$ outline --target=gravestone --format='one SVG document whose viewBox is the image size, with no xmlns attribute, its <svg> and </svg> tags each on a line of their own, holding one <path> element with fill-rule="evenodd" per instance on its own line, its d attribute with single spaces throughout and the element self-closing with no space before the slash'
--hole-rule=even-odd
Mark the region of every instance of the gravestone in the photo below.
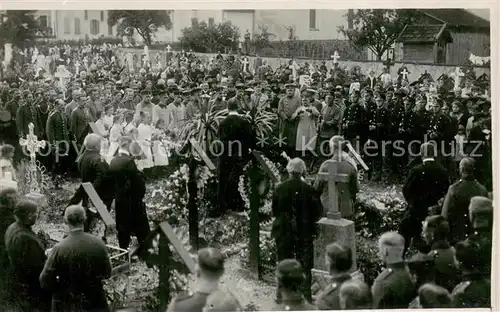
<svg viewBox="0 0 500 312">
<path fill-rule="evenodd" d="M 339 63 L 338 59 L 339 61 L 340 56 L 336 50 L 333 55 L 331 57 L 333 61 L 334 64 L 338 64 Z"/>
<path fill-rule="evenodd" d="M 314 243 L 314 269 L 312 269 L 313 283 L 313 295 L 317 293 L 319 289 L 324 289 L 328 283 L 329 277 L 329 270 L 326 265 L 325 260 L 325 250 L 327 245 L 335 242 L 339 242 L 351 248 L 353 255 L 353 265 L 350 271 L 355 276 L 360 276 L 361 274 L 357 269 L 356 259 L 355 230 L 353 221 L 342 218 L 340 212 L 338 191 L 336 183 L 348 183 L 348 175 L 338 173 L 338 166 L 339 162 L 332 160 L 326 161 L 327 167 L 327 172 L 318 174 L 319 179 L 328 183 L 328 204 L 326 216 L 318 221 L 318 236 Z"/>
</svg>

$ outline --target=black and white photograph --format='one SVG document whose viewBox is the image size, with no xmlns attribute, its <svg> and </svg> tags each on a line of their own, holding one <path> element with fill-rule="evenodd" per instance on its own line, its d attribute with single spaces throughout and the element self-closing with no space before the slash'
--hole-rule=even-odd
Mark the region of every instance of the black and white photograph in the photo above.
<svg viewBox="0 0 500 312">
<path fill-rule="evenodd" d="M 495 309 L 493 216 L 494 144 L 492 102 L 498 102 L 498 92 L 492 92 L 491 85 L 498 85 L 498 25 L 499 3 L 473 7 L 439 7 L 437 1 L 426 8 L 366 7 L 335 1 L 330 8 L 288 4 L 223 9 L 209 4 L 169 7 L 168 2 L 123 10 L 114 2 L 115 9 L 98 10 L 103 4 L 45 6 L 5 4 L 0 13 L 0 311 L 27 312 L 134 312 L 283 311 L 456 308 Z"/>
</svg>

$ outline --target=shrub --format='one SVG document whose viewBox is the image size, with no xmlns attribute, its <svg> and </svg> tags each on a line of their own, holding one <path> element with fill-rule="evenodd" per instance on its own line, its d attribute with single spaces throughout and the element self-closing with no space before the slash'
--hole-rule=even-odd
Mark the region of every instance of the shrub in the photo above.
<svg viewBox="0 0 500 312">
<path fill-rule="evenodd" d="M 181 30 L 182 34 L 180 38 L 181 46 L 187 47 L 195 52 L 206 53 L 206 52 L 215 53 L 218 51 L 224 51 L 228 49 L 236 50 L 238 46 L 238 41 L 240 36 L 240 32 L 237 26 L 234 25 L 229 21 L 213 25 L 209 25 L 205 22 L 195 24 L 191 27 L 187 27 Z"/>
</svg>

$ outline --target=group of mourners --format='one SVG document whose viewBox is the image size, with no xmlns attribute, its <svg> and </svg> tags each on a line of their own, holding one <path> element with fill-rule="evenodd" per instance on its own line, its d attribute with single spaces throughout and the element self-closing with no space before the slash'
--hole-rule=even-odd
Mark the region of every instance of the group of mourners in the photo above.
<svg viewBox="0 0 500 312">
<path fill-rule="evenodd" d="M 453 85 L 445 76 L 435 80 L 426 73 L 412 83 L 407 80 L 403 68 L 392 78 L 389 72 L 361 74 L 359 68 L 345 70 L 336 62 L 329 69 L 325 62 L 299 65 L 292 60 L 273 68 L 264 60 L 256 59 L 252 70 L 242 55 L 219 55 L 209 60 L 190 53 L 163 53 L 163 61 L 143 59 L 140 66 L 129 64 L 107 48 L 89 45 L 84 47 L 58 47 L 59 63 L 75 74 L 70 78 L 54 79 L 54 72 L 35 69 L 2 81 L 0 88 L 0 123 L 2 140 L 1 173 L 10 172 L 16 180 L 16 168 L 25 157 L 19 141 L 31 132 L 48 143 L 36 157 L 51 173 L 56 186 L 61 186 L 60 178 L 81 178 L 82 182 L 91 182 L 108 209 L 115 209 L 118 240 L 121 248 L 128 249 L 131 235 L 136 235 L 141 246 L 150 231 L 144 202 L 145 178 L 151 168 L 166 166 L 173 159 L 184 125 L 200 114 L 228 110 L 219 125 L 218 134 L 224 145 L 239 139 L 244 146 L 242 155 L 220 155 L 219 160 L 219 207 L 211 216 L 219 216 L 229 209 L 243 210 L 234 179 L 241 175 L 248 150 L 256 148 L 256 132 L 245 116 L 256 109 L 277 113 L 279 132 L 285 143 L 282 148 L 291 158 L 288 168 L 290 179 L 276 189 L 273 202 L 273 232 L 278 248 L 278 268 L 277 309 L 293 310 L 313 309 L 310 287 L 315 224 L 326 212 L 328 188 L 318 178 L 312 187 L 304 179 L 306 171 L 325 170 L 325 165 L 317 168 L 317 160 L 334 159 L 344 164 L 339 173 L 349 173 L 349 182 L 337 184 L 342 190 L 340 210 L 343 218 L 351 218 L 354 212 L 353 201 L 359 188 L 357 174 L 359 162 L 346 147 L 349 141 L 368 165 L 369 180 L 390 182 L 405 180 L 403 192 L 408 203 L 408 214 L 400 231 L 384 234 L 379 241 L 380 254 L 387 267 L 370 288 L 362 282 L 350 278 L 349 271 L 352 265 L 351 250 L 339 242 L 326 247 L 333 283 L 315 300 L 318 309 L 403 308 L 413 305 L 424 307 L 485 307 L 489 305 L 489 261 L 475 255 L 491 250 L 491 201 L 486 198 L 491 190 L 491 104 L 487 95 L 491 86 L 477 83 L 472 75 Z M 30 230 L 36 219 L 36 204 L 23 200 L 16 204 L 7 190 L 2 197 L 13 212 L 10 224 L 5 220 L 3 254 L 4 268 L 11 273 L 20 288 L 13 288 L 17 298 L 33 297 L 25 303 L 31 307 L 38 306 L 49 290 L 52 294 L 52 307 L 63 301 L 61 311 L 85 307 L 103 308 L 102 287 L 92 288 L 110 275 L 109 258 L 100 243 L 94 248 L 101 262 L 95 266 L 87 261 L 89 256 L 77 253 L 68 258 L 79 241 L 93 242 L 86 233 L 95 214 L 89 208 L 88 197 L 80 186 L 64 215 L 71 230 L 66 239 L 45 255 L 43 245 Z M 216 291 L 223 272 L 223 259 L 217 250 L 208 248 L 199 251 L 200 291 L 180 294 L 171 304 L 170 311 L 195 311 L 218 306 L 214 302 L 235 302 Z M 403 259 L 411 244 L 419 251 L 417 258 Z M 464 193 L 460 189 L 471 185 L 475 191 Z M 32 254 L 24 249 L 25 244 L 36 247 Z M 34 63 L 29 50 L 23 61 Z M 86 286 L 68 282 L 84 280 Z M 478 295 L 479 290 L 487 290 L 486 297 Z M 145 246 L 139 254 L 147 257 Z M 414 225 L 424 221 L 423 229 Z"/>
</svg>

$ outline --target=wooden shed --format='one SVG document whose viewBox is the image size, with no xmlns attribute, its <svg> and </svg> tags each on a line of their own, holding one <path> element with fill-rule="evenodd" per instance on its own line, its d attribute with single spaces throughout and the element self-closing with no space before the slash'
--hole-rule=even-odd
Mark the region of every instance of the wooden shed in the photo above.
<svg viewBox="0 0 500 312">
<path fill-rule="evenodd" d="M 471 53 L 478 56 L 490 56 L 490 22 L 463 9 L 417 9 L 418 15 L 414 24 L 408 25 L 404 28 L 396 42 L 402 45 L 403 61 L 412 62 L 410 61 L 452 65 L 466 65 Z"/>
</svg>

